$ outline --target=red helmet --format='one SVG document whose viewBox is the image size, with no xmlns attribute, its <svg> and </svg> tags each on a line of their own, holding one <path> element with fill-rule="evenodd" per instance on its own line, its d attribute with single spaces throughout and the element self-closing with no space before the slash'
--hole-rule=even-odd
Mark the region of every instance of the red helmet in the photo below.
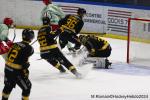
<svg viewBox="0 0 150 100">
<path fill-rule="evenodd" d="M 10 18 L 4 18 L 3 23 L 7 25 L 7 26 L 11 26 L 13 24 L 13 20 Z"/>
<path fill-rule="evenodd" d="M 43 2 L 46 6 L 47 5 L 52 3 L 52 0 L 43 0 Z"/>
</svg>

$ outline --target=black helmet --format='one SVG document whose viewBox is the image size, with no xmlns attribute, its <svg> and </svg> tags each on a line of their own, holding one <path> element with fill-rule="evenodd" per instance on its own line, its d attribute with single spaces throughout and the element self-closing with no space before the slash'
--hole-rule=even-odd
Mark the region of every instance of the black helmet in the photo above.
<svg viewBox="0 0 150 100">
<path fill-rule="evenodd" d="M 22 37 L 23 41 L 26 41 L 31 42 L 34 37 L 34 31 L 32 29 L 26 28 L 28 29 L 24 29 L 22 33 Z"/>
<path fill-rule="evenodd" d="M 80 14 L 86 14 L 86 10 L 83 8 L 78 8 L 77 13 Z"/>
<path fill-rule="evenodd" d="M 80 42 L 84 45 L 86 43 L 87 39 L 88 38 L 84 35 L 80 35 L 79 38 Z"/>
<path fill-rule="evenodd" d="M 44 25 L 46 25 L 50 24 L 50 20 L 49 17 L 44 17 L 42 18 L 43 24 Z"/>
</svg>

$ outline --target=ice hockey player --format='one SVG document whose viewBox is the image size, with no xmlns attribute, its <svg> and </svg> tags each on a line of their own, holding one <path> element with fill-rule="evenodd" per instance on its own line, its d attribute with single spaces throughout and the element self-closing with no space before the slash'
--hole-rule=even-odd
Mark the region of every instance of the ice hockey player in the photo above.
<svg viewBox="0 0 150 100">
<path fill-rule="evenodd" d="M 50 21 L 49 17 L 43 17 L 43 27 L 41 27 L 38 33 L 38 37 L 37 38 L 40 45 L 40 50 L 41 58 L 45 59 L 48 62 L 56 68 L 59 69 L 60 72 L 64 73 L 66 71 L 63 67 L 62 65 L 63 65 L 69 70 L 78 78 L 82 77 L 81 76 L 81 74 L 77 72 L 76 68 L 71 64 L 69 60 L 67 60 L 67 59 L 62 53 L 58 47 L 57 44 L 55 37 L 60 34 L 62 30 L 60 29 L 59 29 L 55 32 L 51 31 Z"/>
<path fill-rule="evenodd" d="M 59 22 L 60 27 L 65 31 L 59 35 L 59 43 L 61 48 L 63 49 L 66 45 L 68 42 L 68 41 L 76 45 L 71 49 L 77 50 L 80 49 L 81 44 L 77 35 L 78 34 L 79 34 L 84 24 L 83 19 L 84 15 L 86 14 L 86 10 L 82 8 L 78 8 L 77 13 L 77 15 L 70 15 L 70 14 L 65 16 L 65 18 L 61 19 Z"/>
<path fill-rule="evenodd" d="M 17 42 L 13 44 L 13 45 L 9 51 L 6 59 L 5 70 L 5 74 L 4 83 L 5 85 L 3 89 L 2 96 L 2 100 L 8 100 L 10 94 L 13 88 L 15 88 L 16 84 L 22 89 L 22 100 L 29 100 L 29 98 L 31 87 L 31 83 L 28 77 L 29 76 L 29 72 L 28 67 L 29 69 L 30 64 L 28 60 L 28 59 L 34 52 L 34 51 L 31 45 L 28 44 L 32 41 L 33 37 L 34 39 L 34 34 L 33 30 L 29 29 L 24 29 L 22 33 L 22 40 L 21 42 Z"/>
<path fill-rule="evenodd" d="M 52 4 L 52 0 L 43 0 L 43 3 L 46 5 L 43 9 L 41 13 L 41 21 L 43 17 L 49 17 L 51 22 L 52 31 L 53 31 L 59 28 L 58 24 L 59 20 L 65 17 L 65 14 L 59 6 Z"/>
<path fill-rule="evenodd" d="M 0 24 L 0 55 L 2 55 L 2 56 L 5 60 L 5 55 L 6 57 L 7 53 L 11 47 L 13 43 L 12 42 L 12 41 L 8 39 L 9 27 L 10 29 L 13 25 L 13 20 L 10 18 L 4 18 L 3 23 L 4 24 Z"/>
<path fill-rule="evenodd" d="M 59 6 L 52 4 L 52 0 L 43 0 L 43 3 L 47 6 L 45 7 L 44 7 L 41 13 L 41 19 L 44 17 L 49 17 L 51 21 L 51 25 L 52 31 L 56 31 L 59 27 L 58 23 L 59 21 L 60 20 L 65 17 L 65 13 L 63 11 Z M 72 50 L 72 47 L 70 42 L 68 42 L 67 47 L 69 51 Z"/>
<path fill-rule="evenodd" d="M 110 56 L 112 48 L 111 50 L 111 48 L 110 44 L 105 40 L 98 36 L 92 35 L 86 35 L 88 36 L 84 35 L 80 35 L 79 38 L 81 43 L 85 46 L 88 51 L 88 54 L 89 52 L 87 59 L 85 60 L 94 61 L 95 61 L 95 65 L 94 63 L 95 67 L 93 68 L 104 68 L 108 69 L 108 68 L 111 64 L 107 58 L 108 57 Z"/>
</svg>

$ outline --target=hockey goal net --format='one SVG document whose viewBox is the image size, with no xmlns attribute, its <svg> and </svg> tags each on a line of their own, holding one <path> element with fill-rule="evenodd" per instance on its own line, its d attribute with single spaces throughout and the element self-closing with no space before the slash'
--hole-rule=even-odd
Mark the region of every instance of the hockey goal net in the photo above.
<svg viewBox="0 0 150 100">
<path fill-rule="evenodd" d="M 127 63 L 136 64 L 136 65 L 145 66 L 149 66 L 150 68 L 150 19 L 134 18 L 129 18 L 128 21 L 128 33 L 127 50 Z"/>
</svg>

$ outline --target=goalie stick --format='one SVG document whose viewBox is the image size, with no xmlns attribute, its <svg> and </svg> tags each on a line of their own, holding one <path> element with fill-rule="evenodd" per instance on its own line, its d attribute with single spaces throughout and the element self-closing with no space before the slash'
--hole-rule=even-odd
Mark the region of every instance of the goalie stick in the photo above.
<svg viewBox="0 0 150 100">
<path fill-rule="evenodd" d="M 71 51 L 64 53 L 67 55 L 71 55 L 76 56 L 84 52 L 86 48 L 84 46 L 82 47 L 78 50 L 69 50 Z M 73 47 L 72 46 L 72 48 L 73 48 Z"/>
</svg>

